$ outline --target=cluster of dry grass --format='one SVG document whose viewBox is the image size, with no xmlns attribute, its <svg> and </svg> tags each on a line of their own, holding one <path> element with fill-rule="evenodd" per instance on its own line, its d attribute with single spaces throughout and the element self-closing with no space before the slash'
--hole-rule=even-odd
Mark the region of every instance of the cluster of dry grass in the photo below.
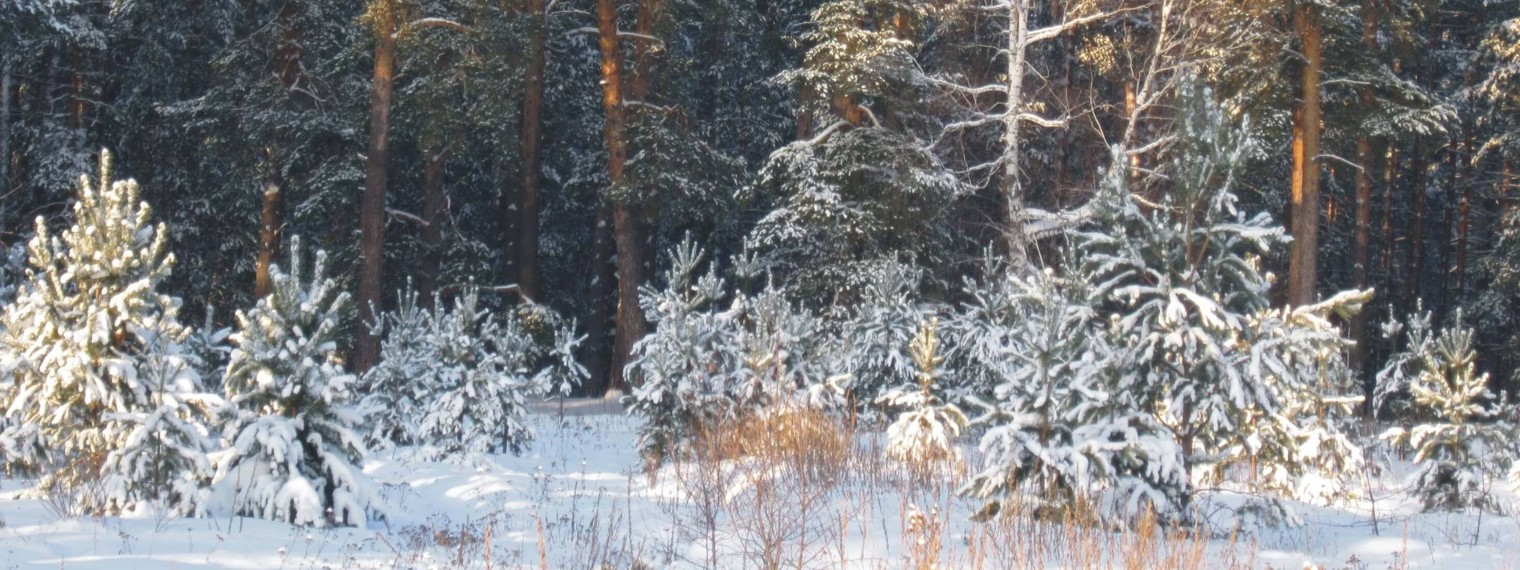
<svg viewBox="0 0 1520 570">
<path fill-rule="evenodd" d="M 1151 517 L 1118 530 L 1092 509 L 1076 507 L 1056 518 L 1021 512 L 1010 506 L 989 522 L 955 524 L 969 515 L 974 505 L 956 492 L 967 465 L 955 457 L 910 466 L 888 458 L 874 433 L 862 437 L 844 421 L 811 410 L 790 410 L 711 426 L 687 447 L 687 454 L 651 476 L 673 478 L 681 499 L 671 501 L 666 510 L 677 523 L 675 546 L 701 545 L 697 548 L 671 548 L 665 558 L 711 568 L 1084 568 L 1232 568 L 1253 566 L 1250 549 L 1231 540 L 1211 542 L 1207 532 L 1162 527 Z"/>
</svg>

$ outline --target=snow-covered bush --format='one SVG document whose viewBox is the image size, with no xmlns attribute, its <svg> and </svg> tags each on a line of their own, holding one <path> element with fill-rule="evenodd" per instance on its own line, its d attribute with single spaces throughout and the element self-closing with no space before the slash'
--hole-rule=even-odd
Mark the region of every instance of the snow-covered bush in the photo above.
<svg viewBox="0 0 1520 570">
<path fill-rule="evenodd" d="M 225 435 L 231 446 L 219 454 L 214 492 L 217 503 L 239 515 L 286 521 L 298 525 L 364 525 L 370 515 L 379 514 L 375 488 L 359 467 L 367 452 L 357 428 L 364 418 L 352 405 L 354 377 L 344 371 L 335 354 L 345 321 L 351 316 L 351 298 L 324 275 L 326 255 L 319 250 L 309 278 L 303 272 L 298 239 L 292 239 L 290 272 L 271 266 L 271 292 L 251 309 L 237 313 L 238 331 L 231 336 L 235 346 L 224 379 L 228 402 Z"/>
<path fill-rule="evenodd" d="M 468 290 L 449 308 L 437 297 L 431 310 L 418 304 L 415 293 L 404 292 L 399 310 L 383 316 L 387 333 L 382 349 L 382 362 L 363 378 L 364 408 L 369 416 L 369 441 L 376 445 L 422 444 L 433 454 L 459 458 L 467 454 L 507 451 L 520 452 L 532 435 L 522 421 L 527 397 L 566 393 L 588 374 L 573 355 L 583 338 L 574 334 L 574 322 L 567 322 L 540 305 L 526 304 L 496 316 L 480 308 L 477 291 Z"/>
<path fill-rule="evenodd" d="M 1132 517 L 1151 507 L 1165 517 L 1177 517 L 1191 488 L 1179 444 L 1141 401 L 1122 391 L 1124 356 L 1111 337 L 1119 331 L 1117 321 L 1100 317 L 1091 286 L 1082 274 L 1059 278 L 1053 270 L 1026 276 L 1005 273 L 989 263 L 986 281 L 969 283 L 973 299 L 946 324 L 955 344 L 950 358 L 968 386 L 968 399 L 986 411 L 971 424 L 986 429 L 980 444 L 985 463 L 964 487 L 962 492 L 988 500 L 994 514 L 1003 501 L 1026 494 L 1035 512 L 1059 513 L 1086 499 L 1107 514 Z"/>
<path fill-rule="evenodd" d="M 385 317 L 392 328 L 382 348 L 382 362 L 365 377 L 365 407 L 372 414 L 370 438 L 380 444 L 421 444 L 428 458 L 466 458 L 480 454 L 509 451 L 519 454 L 531 439 L 532 431 L 524 422 L 527 397 L 565 391 L 582 380 L 586 373 L 571 357 L 581 339 L 573 336 L 573 326 L 555 325 L 559 321 L 540 307 L 529 305 L 497 317 L 478 307 L 478 292 L 469 289 L 448 309 L 436 298 L 433 310 L 418 307 L 415 294 L 404 294 L 401 309 Z M 534 332 L 535 325 L 546 330 L 553 337 L 542 342 Z"/>
<path fill-rule="evenodd" d="M 1491 493 L 1493 481 L 1516 465 L 1515 430 L 1516 409 L 1503 394 L 1496 396 L 1488 389 L 1489 376 L 1476 372 L 1473 330 L 1463 325 L 1461 311 L 1457 312 L 1453 325 L 1434 333 L 1430 326 L 1431 314 L 1417 312 L 1408 319 L 1406 350 L 1392 356 L 1386 367 L 1378 373 L 1380 402 L 1388 394 L 1408 391 L 1415 420 L 1424 422 L 1411 428 L 1395 427 L 1385 432 L 1381 438 L 1413 450 L 1417 468 L 1409 477 L 1411 493 L 1420 499 L 1425 510 L 1477 508 L 1497 511 L 1500 507 Z M 1385 328 L 1395 335 L 1400 327 L 1395 322 Z"/>
<path fill-rule="evenodd" d="M 969 494 L 989 498 L 1013 495 L 1021 485 L 1054 483 L 1082 492 L 1098 491 L 1119 514 L 1131 518 L 1152 507 L 1164 519 L 1187 519 L 1194 481 L 1216 483 L 1247 467 L 1269 475 L 1265 485 L 1294 493 L 1308 467 L 1330 472 L 1360 460 L 1360 454 L 1326 417 L 1347 402 L 1351 379 L 1339 354 L 1347 345 L 1327 319 L 1330 313 L 1355 311 L 1370 293 L 1344 293 L 1318 305 L 1275 311 L 1269 308 L 1269 280 L 1257 258 L 1287 238 L 1266 214 L 1248 215 L 1238 209 L 1233 187 L 1248 144 L 1201 87 L 1185 87 L 1164 181 L 1154 192 L 1133 192 L 1122 167 L 1109 172 L 1089 208 L 1094 219 L 1064 250 L 1064 276 L 1010 277 L 1011 281 L 973 291 L 975 299 L 951 327 L 964 342 L 952 359 L 974 391 L 991 389 L 985 436 L 986 468 L 966 487 Z"/>
<path fill-rule="evenodd" d="M 629 371 L 644 379 L 630 394 L 629 413 L 644 416 L 645 424 L 640 428 L 639 447 L 651 467 L 680 452 L 683 443 L 719 422 L 738 419 L 784 404 L 824 407 L 839 407 L 839 378 L 829 376 L 822 354 L 829 344 L 818 337 L 819 319 L 788 301 L 782 291 L 768 287 L 756 295 L 735 294 L 725 307 L 725 285 L 714 267 L 699 275 L 704 253 L 687 239 L 672 252 L 671 266 L 665 276 L 666 288 L 643 287 L 640 301 L 655 330 L 635 345 Z"/>
<path fill-rule="evenodd" d="M 888 389 L 906 383 L 915 384 L 921 369 L 909 350 L 923 323 L 937 318 L 939 306 L 924 301 L 919 294 L 920 269 L 891 260 L 861 266 L 865 281 L 859 302 L 835 308 L 825 316 L 832 325 L 831 336 L 835 341 L 832 357 L 837 359 L 841 371 L 848 374 L 847 391 L 859 404 L 875 404 Z M 857 406 L 865 419 L 871 419 L 879 412 L 873 407 Z"/>
<path fill-rule="evenodd" d="M 937 334 L 938 322 L 920 323 L 919 331 L 910 343 L 909 352 L 917 368 L 915 383 L 889 390 L 879 398 L 879 402 L 890 409 L 902 410 L 897 419 L 887 428 L 888 456 L 915 467 L 924 468 L 943 462 L 957 460 L 959 456 L 953 441 L 958 437 L 967 424 L 966 416 L 956 405 L 943 402 L 937 393 L 942 390 L 937 384 L 943 359 L 940 352 Z"/>
<path fill-rule="evenodd" d="M 82 177 L 72 225 L 55 237 L 41 218 L 28 250 L 31 268 L 16 300 L 0 316 L 0 368 L 13 384 L 1 397 L 10 423 L 0 438 L 6 464 L 40 472 L 39 490 L 71 494 L 80 512 L 117 513 L 146 504 L 158 504 L 176 512 L 194 514 L 201 510 L 201 491 L 211 475 L 204 455 L 212 445 L 203 421 L 217 399 L 201 393 L 192 360 L 181 349 L 190 331 L 177 321 L 179 300 L 156 291 L 173 266 L 173 256 L 165 252 L 165 227 L 150 225 L 151 209 L 140 201 L 135 181 L 112 181 L 110 154 L 102 153 L 99 181 Z"/>
<path fill-rule="evenodd" d="M 419 442 L 417 421 L 433 395 L 440 369 L 444 366 L 440 358 L 438 341 L 433 338 L 436 323 L 432 312 L 419 303 L 416 291 L 409 288 L 401 293 L 396 310 L 381 314 L 375 329 L 383 335 L 380 362 L 362 377 L 359 391 L 364 394 L 361 405 L 366 415 L 365 435 L 367 444 L 376 449 L 398 444 L 409 445 Z"/>
</svg>

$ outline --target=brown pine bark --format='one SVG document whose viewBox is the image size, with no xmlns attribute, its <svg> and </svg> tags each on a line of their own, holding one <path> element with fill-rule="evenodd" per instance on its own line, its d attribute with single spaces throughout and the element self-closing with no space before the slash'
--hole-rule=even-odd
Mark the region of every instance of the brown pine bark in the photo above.
<svg viewBox="0 0 1520 570">
<path fill-rule="evenodd" d="M 365 189 L 361 204 L 360 283 L 358 299 L 359 330 L 353 365 L 356 372 L 363 373 L 379 362 L 380 350 L 378 331 L 371 328 L 382 300 L 383 274 L 383 239 L 386 193 L 388 181 L 388 140 L 396 45 L 395 7 L 393 0 L 374 0 L 370 11 L 375 39 L 375 51 Z"/>
<path fill-rule="evenodd" d="M 628 199 L 618 199 L 612 205 L 613 239 L 616 249 L 617 298 L 613 350 L 609 373 L 611 389 L 627 391 L 628 385 L 623 368 L 630 358 L 632 346 L 644 333 L 647 327 L 642 310 L 638 303 L 638 286 L 642 279 L 642 241 L 639 234 L 638 214 Z M 617 25 L 616 2 L 612 0 L 597 0 L 597 14 L 604 110 L 606 116 L 605 139 L 608 152 L 609 181 L 614 188 L 623 184 L 627 152 L 625 136 L 626 108 L 624 104 L 622 58 Z"/>
<path fill-rule="evenodd" d="M 424 252 L 421 262 L 418 281 L 418 293 L 425 305 L 432 307 L 436 292 L 440 291 L 444 253 L 443 234 L 442 230 L 446 200 L 444 189 L 444 181 L 445 165 L 453 147 L 446 147 L 439 151 L 429 153 L 429 159 L 424 169 L 423 187 L 424 197 L 422 217 L 424 222 L 421 233 Z"/>
<path fill-rule="evenodd" d="M 256 263 L 254 291 L 255 299 L 261 299 L 271 293 L 270 269 L 279 249 L 282 238 L 283 220 L 283 203 L 282 184 L 279 175 L 278 166 L 275 162 L 273 149 L 265 148 L 262 170 L 261 220 L 259 246 Z"/>
<path fill-rule="evenodd" d="M 1353 286 L 1360 291 L 1369 288 L 1368 270 L 1371 262 L 1371 221 L 1372 173 L 1374 158 L 1371 138 L 1365 133 L 1360 133 L 1356 141 L 1356 162 L 1358 167 L 1355 178 L 1355 222 L 1353 268 Z M 1354 343 L 1349 361 L 1355 370 L 1362 371 L 1367 357 L 1367 311 L 1359 311 L 1349 322 L 1349 336 Z M 1377 23 L 1373 0 L 1363 0 L 1361 8 L 1363 46 L 1371 52 L 1376 49 L 1376 37 Z M 1370 89 L 1363 87 L 1358 90 L 1358 100 L 1365 110 L 1375 103 Z"/>
<path fill-rule="evenodd" d="M 1288 279 L 1289 303 L 1294 306 L 1313 304 L 1316 298 L 1318 238 L 1320 201 L 1318 156 L 1320 152 L 1321 113 L 1320 102 L 1320 75 L 1322 63 L 1321 24 L 1319 14 L 1306 2 L 1295 8 L 1293 18 L 1295 31 L 1302 40 L 1303 61 L 1299 105 L 1294 114 L 1293 167 L 1291 186 L 1293 239 Z"/>
<path fill-rule="evenodd" d="M 279 152 L 274 141 L 268 141 L 261 157 L 262 164 L 263 190 L 261 197 L 261 222 L 259 246 L 257 253 L 255 271 L 255 298 L 260 299 L 268 295 L 271 289 L 269 270 L 279 253 L 283 236 L 284 211 L 283 181 L 280 175 Z M 287 95 L 284 105 L 297 105 L 300 100 L 292 96 L 291 90 L 305 79 L 301 63 L 300 30 L 292 24 L 299 6 L 291 1 L 283 6 L 278 16 L 278 22 L 281 28 L 281 40 L 274 62 L 275 70 Z"/>
<path fill-rule="evenodd" d="M 540 149 L 544 89 L 545 91 L 546 42 L 547 26 L 544 0 L 527 0 L 527 11 L 532 23 L 528 66 L 526 72 L 522 110 L 521 146 L 522 150 L 522 175 L 518 216 L 518 235 L 516 241 L 518 266 L 516 275 L 509 275 L 508 279 L 515 279 L 523 296 L 529 299 L 539 299 L 538 252 L 539 224 L 538 216 L 542 161 Z"/>
</svg>

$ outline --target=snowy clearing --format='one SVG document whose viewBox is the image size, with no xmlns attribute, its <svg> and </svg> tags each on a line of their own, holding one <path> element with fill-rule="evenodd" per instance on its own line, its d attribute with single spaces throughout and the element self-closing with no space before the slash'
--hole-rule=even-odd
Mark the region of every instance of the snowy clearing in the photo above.
<svg viewBox="0 0 1520 570">
<path fill-rule="evenodd" d="M 130 517 L 62 518 L 51 501 L 18 497 L 28 482 L 7 479 L 0 491 L 0 564 L 5 568 L 518 568 L 699 568 L 715 564 L 727 568 L 760 567 L 769 555 L 788 568 L 900 568 L 937 560 L 941 567 L 966 568 L 1124 566 L 1149 560 L 1154 568 L 1184 561 L 1206 567 L 1304 568 L 1516 568 L 1520 561 L 1520 522 L 1514 518 L 1463 514 L 1422 514 L 1397 491 L 1396 472 L 1370 483 L 1377 513 L 1375 529 L 1372 502 L 1328 508 L 1294 504 L 1305 525 L 1293 529 L 1245 528 L 1231 538 L 1229 529 L 1214 529 L 1212 538 L 1153 537 L 1044 526 L 1029 520 L 988 524 L 968 520 L 978 504 L 952 496 L 950 485 L 912 485 L 881 463 L 844 477 L 803 504 L 793 500 L 804 493 L 776 492 L 769 501 L 735 475 L 746 460 L 731 462 L 718 474 L 724 500 L 704 503 L 699 477 L 681 476 L 690 465 L 664 467 L 655 482 L 641 473 L 641 461 L 632 445 L 637 421 L 617 414 L 615 404 L 585 401 L 565 403 L 536 404 L 530 422 L 538 435 L 530 451 L 519 457 L 498 454 L 469 465 L 411 461 L 406 450 L 376 454 L 364 466 L 380 486 L 390 520 L 363 528 L 301 528 L 247 517 L 174 518 L 142 512 Z M 1209 496 L 1219 520 L 1243 502 L 1239 496 Z M 861 456 L 881 452 L 879 436 L 856 437 Z M 709 538 L 717 543 L 717 556 L 709 556 Z"/>
</svg>

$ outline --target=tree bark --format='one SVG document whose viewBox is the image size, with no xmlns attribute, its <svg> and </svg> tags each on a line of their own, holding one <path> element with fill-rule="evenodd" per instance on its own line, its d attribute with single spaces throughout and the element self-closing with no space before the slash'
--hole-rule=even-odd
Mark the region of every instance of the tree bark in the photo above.
<svg viewBox="0 0 1520 570">
<path fill-rule="evenodd" d="M 515 279 L 524 297 L 537 300 L 539 296 L 538 253 L 539 223 L 538 216 L 542 161 L 540 150 L 543 102 L 545 83 L 547 19 L 544 0 L 528 0 L 528 13 L 532 28 L 523 97 L 521 141 L 523 163 L 518 218 L 517 255 L 518 273 L 507 278 Z"/>
<path fill-rule="evenodd" d="M 612 214 L 609 206 L 601 205 L 597 209 L 593 229 L 592 262 L 590 270 L 591 281 L 588 294 L 591 298 L 592 311 L 589 318 L 585 354 L 589 376 L 583 387 L 586 396 L 599 397 L 605 394 L 610 386 L 612 360 L 614 300 L 613 293 L 616 276 L 612 259 L 615 254 L 612 232 Z"/>
<path fill-rule="evenodd" d="M 1371 214 L 1373 155 L 1373 146 L 1370 136 L 1363 132 L 1358 135 L 1356 142 L 1356 159 L 1358 167 L 1355 178 L 1355 222 L 1353 268 L 1353 286 L 1360 291 L 1369 288 L 1368 272 L 1371 261 Z M 1350 320 L 1348 333 L 1354 344 L 1351 351 L 1350 362 L 1354 370 L 1360 372 L 1364 369 L 1367 356 L 1367 311 L 1360 311 Z M 1377 21 L 1372 0 L 1363 0 L 1361 9 L 1363 47 L 1375 54 Z M 1362 87 L 1358 91 L 1358 99 L 1364 109 L 1370 109 L 1374 102 L 1370 88 Z"/>
<path fill-rule="evenodd" d="M 1028 244 L 1023 225 L 1024 200 L 1020 165 L 1024 70 L 1029 42 L 1028 13 L 1025 0 L 1014 0 L 1009 3 L 1009 31 L 1007 43 L 1006 95 L 1002 158 L 1002 179 L 1000 188 L 1004 202 L 1003 220 L 1009 267 L 1015 271 L 1024 271 L 1029 267 Z"/>
<path fill-rule="evenodd" d="M 613 350 L 609 372 L 610 388 L 627 392 L 628 384 L 623 368 L 629 361 L 633 344 L 644 335 L 646 325 L 642 310 L 638 303 L 638 286 L 642 279 L 641 240 L 638 229 L 638 215 L 628 198 L 614 200 L 612 207 L 613 234 L 617 255 L 617 298 Z M 618 33 L 615 0 L 598 0 L 597 13 L 604 111 L 606 116 L 605 140 L 608 151 L 609 181 L 614 190 L 623 184 L 627 152 L 625 136 L 626 110 L 624 104 L 622 59 Z"/>
<path fill-rule="evenodd" d="M 422 216 L 424 223 L 421 233 L 424 252 L 418 282 L 418 293 L 425 306 L 436 308 L 433 304 L 435 295 L 440 289 L 444 251 L 443 234 L 442 230 L 446 200 L 444 189 L 445 166 L 452 147 L 447 147 L 436 151 L 430 151 L 423 178 L 424 199 Z"/>
<path fill-rule="evenodd" d="M 383 276 L 383 242 L 385 199 L 388 181 L 388 140 L 396 45 L 395 5 L 392 0 L 373 0 L 383 5 L 373 12 L 378 20 L 374 22 L 375 49 L 365 190 L 361 203 L 360 285 L 358 298 L 359 330 L 353 369 L 361 374 L 379 362 L 380 339 L 373 325 L 382 300 Z"/>
<path fill-rule="evenodd" d="M 261 168 L 262 174 L 261 221 L 259 245 L 256 262 L 254 291 L 255 299 L 261 299 L 271 293 L 270 268 L 278 253 L 282 239 L 284 202 L 279 167 L 275 160 L 275 151 L 271 148 L 265 148 Z"/>
<path fill-rule="evenodd" d="M 11 190 L 11 92 L 12 88 L 11 67 L 11 58 L 9 54 L 0 58 L 0 82 L 0 195 L 7 195 Z M 9 218 L 0 216 L 1 221 Z M 0 208 L 1 212 L 9 208 Z"/>
<path fill-rule="evenodd" d="M 1294 11 L 1294 28 L 1302 40 L 1303 61 L 1299 105 L 1294 114 L 1293 169 L 1291 187 L 1292 209 L 1292 242 L 1288 284 L 1290 305 L 1297 306 L 1312 304 L 1316 301 L 1318 234 L 1320 218 L 1319 164 L 1321 120 L 1320 97 L 1320 75 L 1322 62 L 1321 41 L 1321 25 L 1318 13 L 1309 4 L 1300 4 Z"/>
<path fill-rule="evenodd" d="M 283 236 L 284 212 L 283 180 L 281 176 L 280 156 L 275 141 L 266 141 L 261 158 L 262 163 L 263 189 L 261 200 L 261 226 L 259 246 L 256 259 L 254 293 L 257 300 L 269 295 L 271 288 L 269 270 L 279 253 Z M 295 105 L 300 101 L 293 97 L 292 89 L 302 82 L 304 74 L 301 63 L 300 30 L 293 25 L 298 6 L 293 2 L 288 2 L 281 9 L 278 19 L 281 30 L 281 41 L 275 57 L 275 71 L 285 91 L 284 105 Z"/>
</svg>

